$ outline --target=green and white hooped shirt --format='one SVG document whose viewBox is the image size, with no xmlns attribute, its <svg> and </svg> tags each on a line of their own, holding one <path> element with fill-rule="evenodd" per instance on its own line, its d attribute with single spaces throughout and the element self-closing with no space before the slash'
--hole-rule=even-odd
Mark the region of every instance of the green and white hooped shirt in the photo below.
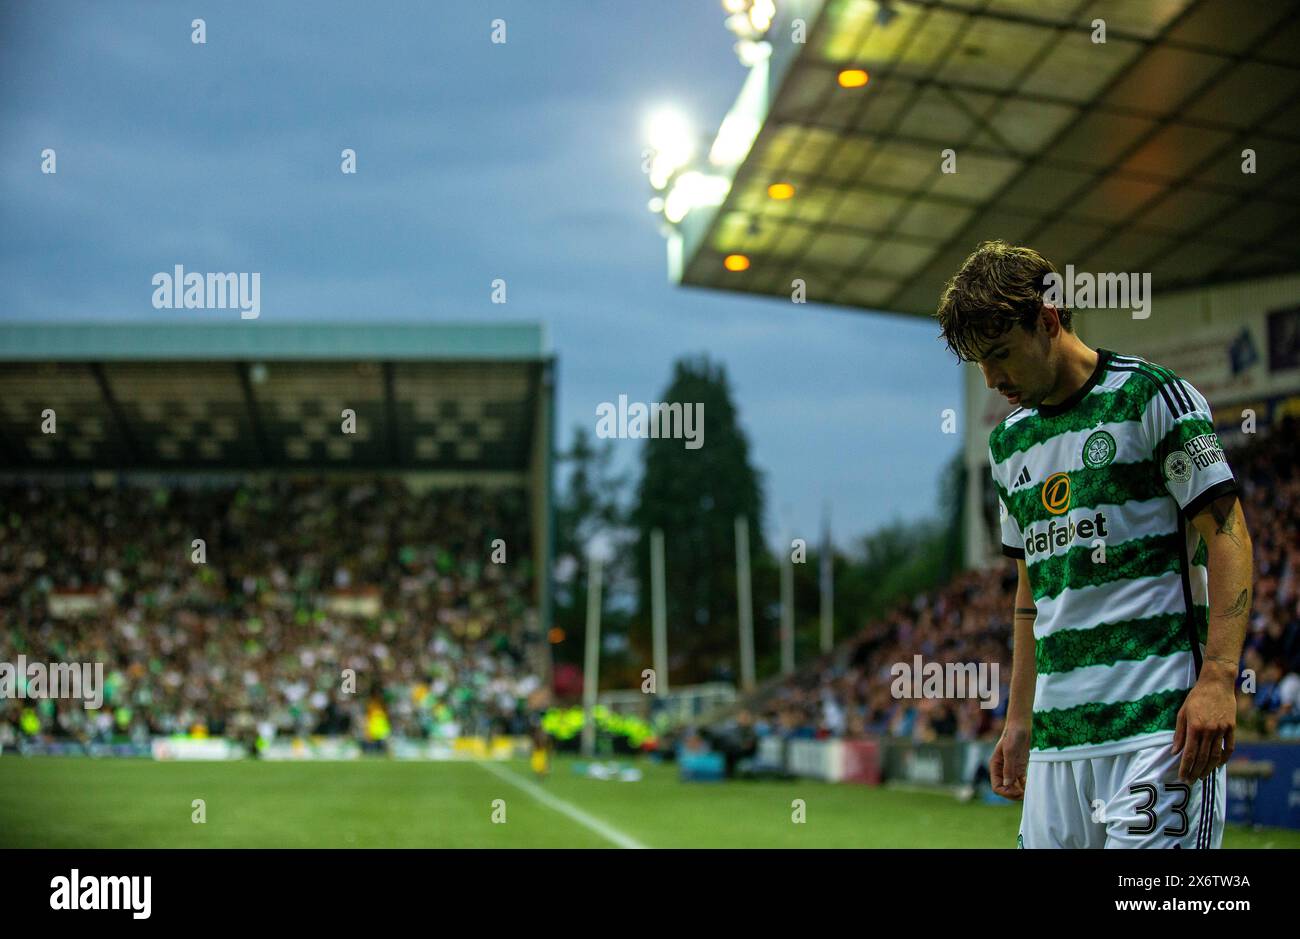
<svg viewBox="0 0 1300 939">
<path fill-rule="evenodd" d="M 999 498 L 1003 554 L 1025 560 L 1037 612 L 1034 628 L 1037 673 L 1030 760 L 1057 760 L 1106 756 L 1171 741 L 1179 708 L 1199 673 L 1208 624 L 1207 549 L 1190 520 L 1213 500 L 1238 488 L 1214 430 L 1208 401 L 1170 371 L 1136 357 L 1100 350 L 1095 372 L 1080 390 L 1059 405 L 1012 411 L 990 435 L 990 463 Z"/>
</svg>

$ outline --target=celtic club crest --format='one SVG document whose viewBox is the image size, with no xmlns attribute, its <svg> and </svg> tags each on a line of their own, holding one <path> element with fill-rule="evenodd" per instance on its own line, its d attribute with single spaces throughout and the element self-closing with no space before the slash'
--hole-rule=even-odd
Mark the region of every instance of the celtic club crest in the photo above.
<svg viewBox="0 0 1300 939">
<path fill-rule="evenodd" d="M 1083 461 L 1086 466 L 1094 469 L 1102 467 L 1113 461 L 1116 453 L 1116 443 L 1112 435 L 1105 431 L 1097 431 L 1088 437 L 1083 448 Z"/>
</svg>

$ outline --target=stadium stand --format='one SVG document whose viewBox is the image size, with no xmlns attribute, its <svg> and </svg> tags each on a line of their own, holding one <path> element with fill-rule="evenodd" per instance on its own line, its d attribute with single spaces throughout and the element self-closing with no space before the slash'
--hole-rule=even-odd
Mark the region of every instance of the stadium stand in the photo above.
<svg viewBox="0 0 1300 939">
<path fill-rule="evenodd" d="M 0 605 L 4 646 L 32 661 L 105 662 L 105 708 L 86 711 L 78 700 L 0 700 L 0 738 L 40 734 L 91 740 L 183 733 L 241 738 L 332 733 L 374 736 L 367 712 L 381 707 L 391 733 L 412 737 L 526 732 L 525 706 L 542 681 L 524 660 L 524 625 L 534 620 L 524 493 L 516 490 L 451 489 L 414 493 L 396 478 L 276 478 L 185 488 L 128 484 L 105 489 L 28 484 L 0 487 Z M 484 547 L 499 537 L 522 553 L 517 564 L 488 563 Z M 204 535 L 207 564 L 192 563 L 179 548 Z M 356 694 L 343 691 L 342 672 L 350 667 L 356 675 Z"/>
<path fill-rule="evenodd" d="M 381 750 L 388 739 L 423 740 L 525 734 L 550 677 L 549 592 L 552 361 L 536 324 L 336 324 L 322 325 L 166 325 L 145 330 L 128 324 L 0 325 L 0 584 L 0 662 L 103 663 L 104 707 L 40 695 L 0 696 L 0 746 L 54 742 L 148 744 L 159 737 L 227 738 L 257 749 L 276 739 L 320 734 L 350 737 Z"/>
</svg>

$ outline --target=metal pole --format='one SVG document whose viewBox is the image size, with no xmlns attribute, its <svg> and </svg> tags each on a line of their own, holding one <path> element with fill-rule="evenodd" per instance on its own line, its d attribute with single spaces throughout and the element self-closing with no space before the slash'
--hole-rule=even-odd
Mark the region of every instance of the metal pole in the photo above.
<svg viewBox="0 0 1300 939">
<path fill-rule="evenodd" d="M 655 686 L 657 694 L 666 695 L 669 690 L 669 683 L 666 629 L 666 598 L 664 544 L 664 537 L 661 529 L 655 528 L 651 533 L 652 624 L 653 665 L 655 673 Z"/>
<path fill-rule="evenodd" d="M 746 517 L 740 516 L 735 519 L 736 554 L 741 684 L 743 691 L 752 691 L 756 685 L 754 655 L 753 626 L 748 524 Z"/>
<path fill-rule="evenodd" d="M 584 719 L 581 742 L 582 754 L 590 759 L 595 754 L 595 727 L 594 708 L 597 701 L 601 606 L 601 561 L 599 557 L 592 557 L 589 562 L 588 595 L 586 629 L 583 700 L 584 706 Z"/>
<path fill-rule="evenodd" d="M 781 551 L 781 572 L 780 591 L 781 595 L 780 634 L 781 667 L 783 675 L 791 675 L 794 671 L 794 640 L 793 591 L 793 563 L 785 540 L 783 540 Z"/>
<path fill-rule="evenodd" d="M 821 653 L 826 654 L 830 653 L 833 647 L 833 551 L 830 535 L 829 511 L 827 511 L 824 523 L 820 570 Z"/>
</svg>

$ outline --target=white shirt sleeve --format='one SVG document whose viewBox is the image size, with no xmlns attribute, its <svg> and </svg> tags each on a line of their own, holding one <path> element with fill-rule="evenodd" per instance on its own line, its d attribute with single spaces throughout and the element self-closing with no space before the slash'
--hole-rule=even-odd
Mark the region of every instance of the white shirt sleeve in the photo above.
<svg viewBox="0 0 1300 939">
<path fill-rule="evenodd" d="M 1204 397 L 1187 382 L 1171 375 L 1160 387 L 1143 416 L 1143 425 L 1151 447 L 1152 457 L 1170 495 L 1175 499 L 1186 518 L 1191 519 L 1213 500 L 1238 488 L 1214 427 L 1210 406 Z"/>
</svg>

